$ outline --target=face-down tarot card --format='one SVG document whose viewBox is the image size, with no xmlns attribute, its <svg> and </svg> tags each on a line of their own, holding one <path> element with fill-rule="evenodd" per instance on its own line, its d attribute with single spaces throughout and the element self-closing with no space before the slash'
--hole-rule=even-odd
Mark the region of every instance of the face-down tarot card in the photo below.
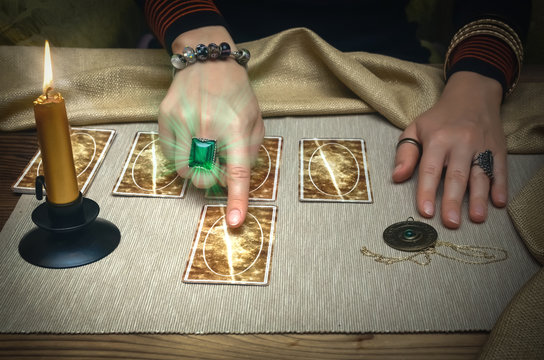
<svg viewBox="0 0 544 360">
<path fill-rule="evenodd" d="M 300 144 L 300 164 L 299 197 L 300 201 L 335 202 L 352 202 L 369 203 L 373 201 L 366 153 L 365 142 L 361 139 L 301 139 Z"/>
<path fill-rule="evenodd" d="M 113 190 L 113 195 L 153 197 L 183 198 L 188 182 L 177 174 L 174 164 L 167 159 L 163 154 L 160 148 L 158 132 L 138 132 L 135 137 L 123 169 Z"/>
<path fill-rule="evenodd" d="M 74 162 L 79 190 L 85 195 L 106 155 L 115 136 L 115 130 L 103 129 L 77 128 L 71 128 L 71 139 Z M 17 181 L 12 187 L 13 192 L 34 194 L 36 177 L 43 174 L 43 169 L 41 157 L 41 153 L 39 150 L 29 163 Z"/>
<path fill-rule="evenodd" d="M 268 285 L 269 281 L 272 251 L 275 235 L 275 229 L 277 209 L 275 206 L 249 206 L 246 220 L 241 227 L 233 229 L 227 227 L 225 217 L 226 205 L 207 205 L 203 208 L 199 224 L 185 272 L 183 276 L 183 281 L 189 283 L 228 284 L 255 285 Z"/>
<path fill-rule="evenodd" d="M 249 201 L 275 201 L 277 197 L 277 192 L 279 179 L 280 163 L 282 148 L 282 137 L 265 137 L 259 151 L 257 159 L 251 170 L 250 186 L 249 191 Z M 206 198 L 222 200 L 227 199 L 227 189 L 218 186 L 214 186 L 206 191 Z"/>
</svg>

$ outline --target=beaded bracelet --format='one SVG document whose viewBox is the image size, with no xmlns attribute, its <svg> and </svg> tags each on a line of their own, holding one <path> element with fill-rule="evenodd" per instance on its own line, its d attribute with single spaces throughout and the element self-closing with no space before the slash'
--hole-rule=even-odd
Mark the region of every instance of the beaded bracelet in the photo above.
<svg viewBox="0 0 544 360">
<path fill-rule="evenodd" d="M 232 51 L 229 44 L 223 41 L 219 46 L 214 43 L 211 43 L 207 46 L 200 44 L 196 46 L 196 50 L 188 46 L 185 47 L 182 54 L 173 54 L 171 57 L 171 62 L 174 68 L 174 75 L 177 70 L 181 70 L 190 65 L 196 63 L 197 60 L 204 62 L 209 59 L 212 60 L 219 59 L 223 60 L 231 56 L 241 65 L 246 65 L 250 59 L 250 53 L 248 49 L 243 49 Z"/>
</svg>

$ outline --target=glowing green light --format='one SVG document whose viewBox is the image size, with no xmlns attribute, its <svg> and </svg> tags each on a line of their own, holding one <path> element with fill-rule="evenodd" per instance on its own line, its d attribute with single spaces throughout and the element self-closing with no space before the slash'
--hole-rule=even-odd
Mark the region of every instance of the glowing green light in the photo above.
<svg viewBox="0 0 544 360">
<path fill-rule="evenodd" d="M 247 164 L 245 147 L 250 148 L 261 144 L 253 144 L 251 140 L 251 127 L 241 128 L 234 124 L 247 115 L 248 106 L 252 106 L 253 93 L 250 86 L 246 86 L 233 91 L 233 82 L 238 83 L 240 79 L 234 79 L 227 75 L 219 79 L 215 78 L 208 78 L 207 74 L 195 76 L 189 74 L 184 81 L 178 81 L 175 86 L 176 92 L 171 94 L 174 98 L 169 98 L 169 110 L 161 114 L 161 121 L 169 132 L 168 136 L 161 137 L 161 144 L 166 150 L 170 164 L 168 171 L 184 172 L 185 176 L 195 183 L 208 185 L 219 184 L 225 185 L 229 176 L 226 171 L 228 165 Z M 203 148 L 193 145 L 193 138 L 201 136 L 205 133 L 217 140 L 211 152 L 211 147 Z M 220 164 L 214 160 L 221 157 Z M 190 168 L 189 173 L 184 169 Z M 215 158 L 211 158 L 215 151 Z"/>
</svg>

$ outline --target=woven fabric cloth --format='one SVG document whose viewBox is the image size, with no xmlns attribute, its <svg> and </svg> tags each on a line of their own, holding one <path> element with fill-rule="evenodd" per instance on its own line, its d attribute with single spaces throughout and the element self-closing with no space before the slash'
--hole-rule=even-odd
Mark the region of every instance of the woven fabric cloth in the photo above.
<svg viewBox="0 0 544 360">
<path fill-rule="evenodd" d="M 489 339 L 481 355 L 481 359 L 489 360 L 494 359 L 508 360 L 521 359 L 542 359 L 544 352 L 544 271 L 541 269 L 520 291 L 512 300 L 493 329 Z M 535 216 L 535 214 L 542 214 L 542 205 L 544 201 L 544 168 L 542 168 L 515 197 L 508 206 L 508 211 L 516 228 L 522 237 L 531 254 L 542 264 L 544 263 L 544 221 L 541 216 Z"/>
<path fill-rule="evenodd" d="M 271 265 L 270 284 L 266 287 L 194 284 L 185 284 L 182 280 L 203 205 L 214 201 L 205 199 L 202 192 L 190 186 L 184 199 L 145 198 L 112 196 L 112 191 L 122 170 L 136 131 L 157 130 L 157 123 L 107 125 L 117 130 L 117 135 L 87 194 L 100 205 L 100 217 L 117 224 L 122 235 L 119 247 L 106 258 L 84 267 L 61 270 L 43 269 L 26 263 L 16 251 L 21 238 L 34 227 L 30 215 L 39 202 L 29 194 L 22 196 L 0 235 L 0 332 L 121 333 L 133 332 L 208 333 L 327 332 L 347 333 L 490 330 L 510 300 L 540 267 L 520 240 L 506 210 L 490 207 L 488 220 L 483 224 L 473 224 L 468 218 L 465 201 L 461 230 L 449 230 L 442 225 L 439 215 L 429 220 L 418 216 L 414 200 L 417 178 L 402 184 L 393 184 L 390 178 L 394 162 L 395 144 L 400 131 L 381 117 L 370 114 L 335 116 L 265 119 L 267 135 L 284 137 L 277 200 L 271 203 L 278 207 L 275 242 Z M 298 200 L 299 176 L 299 139 L 309 137 L 332 138 L 351 138 L 355 136 L 365 139 L 374 202 L 370 204 L 336 203 L 303 203 Z M 461 245 L 492 247 L 507 250 L 508 258 L 503 261 L 482 265 L 464 263 L 434 254 L 426 267 L 405 261 L 389 266 L 361 254 L 361 246 L 386 256 L 402 257 L 408 254 L 387 247 L 381 234 L 392 223 L 406 220 L 410 215 L 437 228 L 439 240 Z M 509 155 L 509 192 L 515 194 L 544 163 L 544 155 Z M 475 257 L 468 258 L 440 246 L 442 254 L 475 262 L 486 259 Z"/>
<path fill-rule="evenodd" d="M 536 360 L 542 359 L 544 352 L 544 302 L 544 271 L 542 268 L 534 277 L 529 280 L 512 301 L 503 313 L 494 327 L 488 340 L 481 354 L 480 359 L 485 360 L 497 359 L 498 360 L 516 360 L 520 359 L 529 360 L 533 359 Z"/>
<path fill-rule="evenodd" d="M 535 216 L 535 214 L 541 214 L 544 201 L 544 168 L 542 168 L 515 197 L 510 203 L 508 207 L 508 211 L 516 228 L 524 240 L 526 245 L 535 258 L 544 266 L 544 219 L 540 216 Z"/>
<path fill-rule="evenodd" d="M 249 48 L 253 56 L 247 68 L 264 117 L 296 115 L 354 114 L 377 111 L 397 127 L 404 128 L 416 117 L 435 103 L 443 87 L 442 71 L 437 67 L 408 62 L 384 56 L 361 52 L 353 53 L 341 53 L 308 29 L 299 28 L 286 31 L 267 38 L 239 45 Z M 170 83 L 171 67 L 166 52 L 161 50 L 52 48 L 52 52 L 56 87 L 67 100 L 67 111 L 72 125 L 96 124 L 110 122 L 155 121 L 158 107 Z M 34 127 L 31 102 L 41 93 L 43 60 L 42 47 L 0 47 L 0 61 L 4 64 L 2 72 L 3 86 L 0 90 L 0 130 L 13 130 Z M 503 118 L 509 152 L 544 152 L 541 130 L 544 126 L 544 103 L 539 101 L 537 84 L 523 83 L 503 105 Z"/>
</svg>

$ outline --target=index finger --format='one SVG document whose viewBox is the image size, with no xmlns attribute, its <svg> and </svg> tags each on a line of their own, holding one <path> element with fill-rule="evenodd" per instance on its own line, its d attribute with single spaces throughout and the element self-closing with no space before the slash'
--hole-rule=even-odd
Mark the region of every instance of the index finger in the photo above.
<svg viewBox="0 0 544 360">
<path fill-rule="evenodd" d="M 244 140 L 242 144 L 237 145 L 227 149 L 227 166 L 226 164 L 227 178 L 226 180 L 228 189 L 227 208 L 227 223 L 229 227 L 236 228 L 243 224 L 247 214 L 249 193 L 250 177 L 250 158 L 246 141 Z"/>
</svg>

